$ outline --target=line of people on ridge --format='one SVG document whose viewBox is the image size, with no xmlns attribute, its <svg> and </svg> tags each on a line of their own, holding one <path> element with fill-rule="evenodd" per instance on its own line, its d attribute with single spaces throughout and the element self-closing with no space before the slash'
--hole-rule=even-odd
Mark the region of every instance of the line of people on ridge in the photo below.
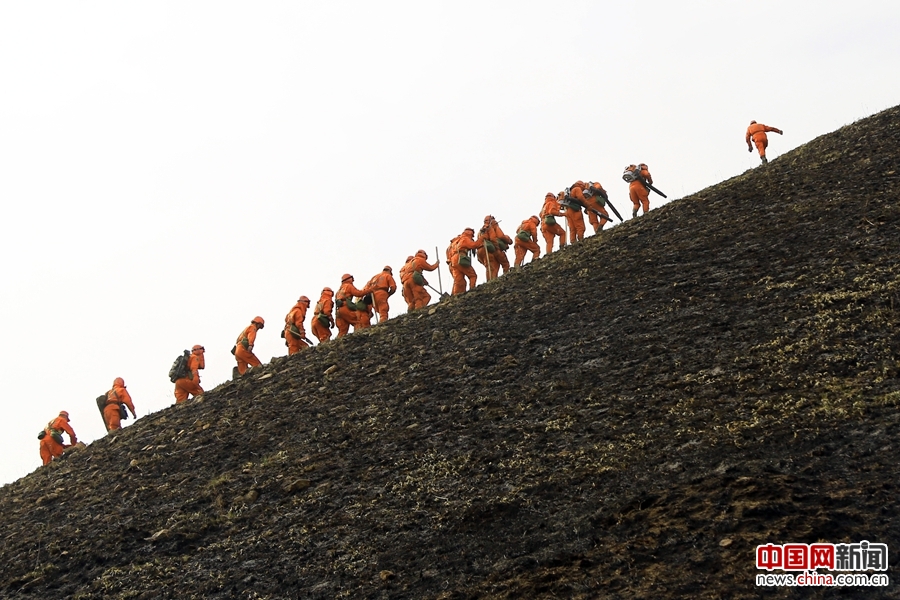
<svg viewBox="0 0 900 600">
<path fill-rule="evenodd" d="M 486 280 L 490 281 L 509 271 L 510 265 L 506 252 L 511 245 L 514 250 L 514 267 L 520 267 L 530 251 L 534 262 L 541 254 L 538 238 L 539 229 L 545 243 L 545 254 L 551 254 L 557 242 L 560 248 L 584 239 L 585 231 L 584 213 L 597 235 L 610 219 L 606 206 L 609 202 L 608 194 L 600 183 L 578 181 L 557 194 L 548 191 L 539 214 L 522 221 L 513 239 L 503 232 L 493 215 L 486 215 L 476 237 L 474 228 L 467 228 L 451 240 L 445 254 L 452 278 L 451 294 L 456 295 L 475 288 L 478 276 L 472 265 L 472 255 L 485 269 Z M 398 289 L 392 269 L 388 264 L 361 289 L 355 288 L 353 275 L 343 274 L 337 294 L 329 287 L 323 288 L 311 322 L 311 331 L 321 344 L 331 339 L 333 328 L 338 327 L 338 339 L 353 330 L 369 328 L 373 318 L 382 323 L 389 318 L 389 299 Z M 431 299 L 424 273 L 438 270 L 439 262 L 429 263 L 425 250 L 418 250 L 416 254 L 408 257 L 399 272 L 402 295 L 410 312 L 426 307 Z M 44 465 L 63 455 L 64 451 L 78 443 L 67 412 L 62 410 L 39 435 L 41 457 Z M 136 419 L 134 404 L 122 378 L 118 377 L 105 397 L 97 398 L 108 433 L 120 429 L 122 419 L 127 417 L 126 407 Z M 314 344 L 307 336 L 304 325 L 311 300 L 302 294 L 286 316 L 282 336 L 291 356 Z M 624 178 L 629 184 L 629 198 L 632 203 L 632 219 L 649 211 L 649 193 L 651 189 L 665 196 L 653 187 L 653 180 L 646 163 L 626 166 Z M 205 368 L 204 346 L 194 345 L 188 357 L 184 376 L 176 379 L 174 394 L 177 404 L 203 395 L 199 371 Z M 244 375 L 249 369 L 263 365 L 253 352 L 257 332 L 265 327 L 265 320 L 258 315 L 241 332 L 232 351 L 237 363 L 233 370 L 233 378 Z M 762 164 L 766 165 L 767 131 L 783 135 L 782 130 L 752 121 L 745 134 L 748 151 L 752 151 L 751 140 L 757 148 Z M 64 444 L 63 432 L 69 436 L 70 444 Z M 557 219 L 562 219 L 567 227 L 563 228 Z"/>
<path fill-rule="evenodd" d="M 529 251 L 533 261 L 541 256 L 537 233 L 539 227 L 545 241 L 547 254 L 551 253 L 558 237 L 560 249 L 567 245 L 566 230 L 555 220 L 560 217 L 568 225 L 568 244 L 585 239 L 584 211 L 596 234 L 611 220 L 605 207 L 609 196 L 599 183 L 579 181 L 558 194 L 547 193 L 539 216 L 529 217 L 518 226 L 515 238 L 506 235 L 493 215 L 486 216 L 476 239 L 474 228 L 468 228 L 452 239 L 446 250 L 446 259 L 453 281 L 451 294 L 460 294 L 476 286 L 477 274 L 472 266 L 472 252 L 485 269 L 486 280 L 490 281 L 509 271 L 510 265 L 506 252 L 511 245 L 515 255 L 513 266 L 520 267 Z M 312 314 L 311 331 L 321 344 L 330 340 L 336 326 L 338 339 L 353 331 L 370 327 L 373 319 L 384 323 L 389 317 L 389 298 L 399 289 L 391 266 L 387 265 L 359 290 L 352 274 L 343 274 L 337 294 L 329 287 L 324 287 Z M 408 256 L 399 273 L 401 291 L 409 312 L 424 308 L 432 299 L 423 273 L 437 271 L 440 262 L 429 263 L 425 250 L 418 250 L 415 255 Z M 65 410 L 45 427 L 40 437 L 40 454 L 45 465 L 78 443 Z M 122 378 L 117 377 L 108 393 L 98 401 L 108 433 L 121 429 L 121 420 L 127 417 L 126 408 L 136 418 L 135 406 Z M 313 345 L 306 332 L 305 323 L 311 299 L 302 294 L 287 314 L 282 334 L 290 356 Z M 183 376 L 175 380 L 174 396 L 177 404 L 203 395 L 199 371 L 205 368 L 205 347 L 195 344 L 187 358 Z M 232 350 L 236 363 L 232 377 L 237 378 L 263 363 L 253 352 L 258 331 L 265 327 L 264 317 L 256 316 L 240 333 Z M 629 188 L 636 218 L 639 207 L 649 212 L 649 199 L 644 187 L 637 191 L 633 182 Z M 640 164 L 641 173 L 650 184 L 652 179 L 646 165 Z M 63 444 L 62 433 L 69 435 L 70 444 Z"/>
</svg>

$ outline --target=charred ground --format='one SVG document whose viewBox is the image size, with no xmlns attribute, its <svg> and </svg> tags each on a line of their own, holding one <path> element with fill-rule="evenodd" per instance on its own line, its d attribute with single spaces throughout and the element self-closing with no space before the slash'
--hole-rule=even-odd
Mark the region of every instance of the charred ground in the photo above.
<svg viewBox="0 0 900 600">
<path fill-rule="evenodd" d="M 0 596 L 12 598 L 327 598 L 756 597 L 754 548 L 766 542 L 887 542 L 893 570 L 900 547 L 898 487 L 900 414 L 899 343 L 900 109 L 894 108 L 822 137 L 777 160 L 564 250 L 466 294 L 289 358 L 280 358 L 249 376 L 207 392 L 205 400 L 172 407 L 0 489 Z M 878 591 L 844 589 L 846 595 L 900 597 L 894 586 Z M 772 597 L 792 597 L 791 589 L 769 589 Z M 841 593 L 806 589 L 803 598 Z"/>
</svg>

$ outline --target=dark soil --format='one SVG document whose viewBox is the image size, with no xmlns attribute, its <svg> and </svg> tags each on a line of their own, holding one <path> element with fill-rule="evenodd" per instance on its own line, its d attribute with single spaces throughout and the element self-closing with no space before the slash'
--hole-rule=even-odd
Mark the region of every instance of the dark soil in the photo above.
<svg viewBox="0 0 900 600">
<path fill-rule="evenodd" d="M 206 398 L 158 412 L 0 490 L 0 596 L 7 598 L 615 598 L 900 597 L 893 581 L 900 545 L 897 469 L 900 462 L 900 342 L 895 333 L 900 317 L 900 110 L 896 107 L 816 140 L 770 163 L 561 251 L 468 293 L 269 365 L 207 393 Z M 755 547 L 767 543 L 866 541 L 889 544 L 892 586 L 878 589 L 755 588 Z"/>
</svg>

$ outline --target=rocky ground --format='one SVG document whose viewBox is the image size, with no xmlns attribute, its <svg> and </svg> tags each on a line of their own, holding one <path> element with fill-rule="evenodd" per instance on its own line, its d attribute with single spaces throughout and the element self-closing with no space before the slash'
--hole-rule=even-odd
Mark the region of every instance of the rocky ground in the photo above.
<svg viewBox="0 0 900 600">
<path fill-rule="evenodd" d="M 611 598 L 900 597 L 894 576 L 900 545 L 898 486 L 900 415 L 900 279 L 900 109 L 894 108 L 827 135 L 744 175 L 675 202 L 445 302 L 271 364 L 196 400 L 141 419 L 131 427 L 0 489 L 0 598 Z M 863 541 L 889 544 L 892 586 L 878 589 L 755 588 L 755 547 L 766 543 Z"/>
</svg>

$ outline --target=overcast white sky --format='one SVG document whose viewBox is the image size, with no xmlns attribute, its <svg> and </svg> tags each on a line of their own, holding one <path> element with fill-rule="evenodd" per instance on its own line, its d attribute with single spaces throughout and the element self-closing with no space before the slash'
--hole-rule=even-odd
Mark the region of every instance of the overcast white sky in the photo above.
<svg viewBox="0 0 900 600">
<path fill-rule="evenodd" d="M 540 208 L 544 195 L 580 179 L 600 181 L 623 216 L 631 216 L 622 167 L 643 160 L 670 202 L 758 165 L 758 156 L 747 152 L 743 135 L 751 118 L 786 131 L 770 137 L 770 159 L 834 129 L 900 102 L 900 2 L 725 2 L 225 2 L 5 2 L 0 5 L 0 189 L 3 226 L 0 249 L 5 261 L 0 301 L 5 335 L 1 351 L 0 485 L 40 467 L 36 433 L 61 409 L 69 410 L 78 439 L 89 442 L 105 434 L 94 398 L 123 376 L 141 417 L 175 403 L 166 372 L 179 351 L 198 343 L 207 347 L 206 390 L 231 377 L 233 340 L 257 313 L 269 323 L 258 337 L 257 353 L 264 361 L 287 353 L 278 332 L 285 315 L 301 293 L 316 301 L 323 286 L 337 288 L 345 271 L 363 283 L 388 263 L 396 268 L 418 248 L 443 251 L 451 237 L 493 213 L 508 233 Z M 406 310 L 397 293 L 391 314 Z"/>
</svg>

